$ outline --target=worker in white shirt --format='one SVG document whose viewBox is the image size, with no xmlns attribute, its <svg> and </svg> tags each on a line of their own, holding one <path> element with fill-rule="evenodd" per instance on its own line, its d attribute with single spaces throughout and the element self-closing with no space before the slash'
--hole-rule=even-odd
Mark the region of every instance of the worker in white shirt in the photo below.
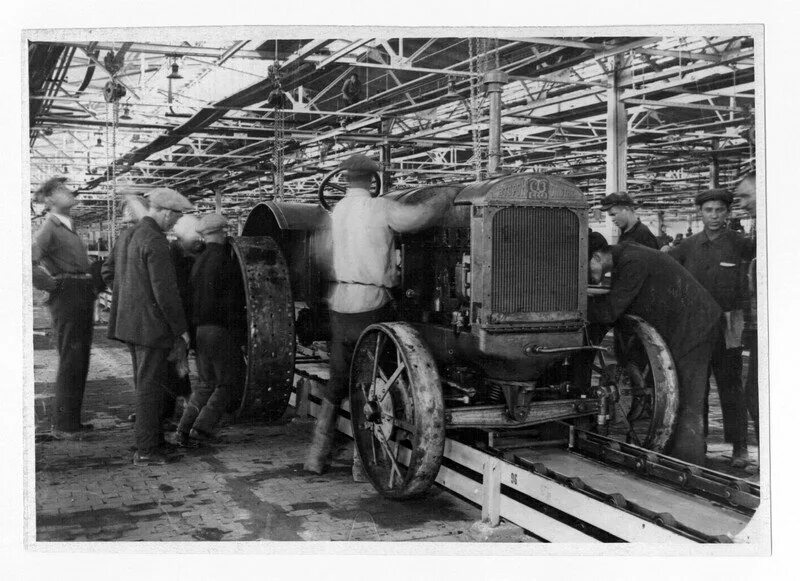
<svg viewBox="0 0 800 581">
<path fill-rule="evenodd" d="M 383 197 L 373 197 L 369 190 L 372 174 L 381 170 L 379 164 L 364 155 L 356 154 L 344 161 L 338 169 L 344 171 L 348 181 L 347 194 L 335 207 L 332 213 L 333 268 L 335 283 L 329 299 L 331 330 L 330 375 L 316 424 L 313 441 L 304 466 L 305 470 L 319 474 L 323 473 L 329 465 L 336 420 L 336 410 L 348 393 L 350 361 L 359 336 L 369 325 L 394 319 L 390 289 L 398 284 L 399 275 L 395 257 L 395 233 L 409 232 L 422 229 L 430 225 L 442 215 L 442 209 L 451 202 L 447 198 L 427 200 L 425 204 L 415 205 L 406 204 Z M 354 452 L 354 478 L 360 480 L 360 458 Z"/>
</svg>

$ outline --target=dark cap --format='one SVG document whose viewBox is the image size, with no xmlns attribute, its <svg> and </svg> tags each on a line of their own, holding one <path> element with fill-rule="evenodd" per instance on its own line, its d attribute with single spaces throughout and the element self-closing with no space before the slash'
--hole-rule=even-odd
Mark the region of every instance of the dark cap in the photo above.
<svg viewBox="0 0 800 581">
<path fill-rule="evenodd" d="M 733 195 L 728 190 L 722 189 L 712 189 L 699 193 L 695 198 L 695 203 L 698 207 L 709 201 L 720 201 L 729 206 L 733 203 Z"/>
<path fill-rule="evenodd" d="M 626 192 L 616 192 L 604 197 L 601 201 L 601 210 L 608 211 L 611 207 L 623 205 L 632 207 L 636 205 L 634 201 Z"/>
<path fill-rule="evenodd" d="M 378 172 L 381 170 L 381 166 L 374 160 L 362 154 L 354 154 L 343 161 L 337 169 L 343 171 L 355 174 L 366 174 L 372 172 Z"/>
<path fill-rule="evenodd" d="M 606 239 L 601 233 L 593 231 L 589 233 L 588 240 L 588 256 L 591 257 L 595 252 L 607 249 L 609 247 L 608 243 Z"/>
</svg>

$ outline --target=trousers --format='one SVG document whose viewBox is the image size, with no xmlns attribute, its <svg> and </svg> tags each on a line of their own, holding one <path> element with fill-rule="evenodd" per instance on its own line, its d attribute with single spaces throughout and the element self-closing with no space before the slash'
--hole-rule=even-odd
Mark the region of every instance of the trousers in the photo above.
<svg viewBox="0 0 800 581">
<path fill-rule="evenodd" d="M 128 344 L 132 359 L 136 392 L 136 419 L 134 429 L 137 450 L 141 453 L 149 453 L 159 446 L 162 434 L 161 421 L 163 410 L 163 403 L 168 381 L 168 369 L 169 363 L 167 358 L 171 349 L 165 348 L 154 348 L 132 344 Z"/>
<path fill-rule="evenodd" d="M 759 419 L 758 353 L 758 344 L 757 333 L 754 331 L 745 346 L 749 349 L 749 355 L 748 372 L 744 389 L 747 408 L 754 425 L 756 437 L 760 442 Z"/>
<path fill-rule="evenodd" d="M 727 349 L 723 333 L 720 329 L 712 348 L 708 376 L 713 372 L 719 396 L 723 420 L 724 440 L 737 446 L 746 446 L 747 428 L 747 408 L 742 381 L 742 348 Z M 705 390 L 704 413 L 704 428 L 706 436 L 708 432 L 708 398 L 711 384 L 707 381 Z"/>
<path fill-rule="evenodd" d="M 356 344 L 362 332 L 369 326 L 376 323 L 395 320 L 395 312 L 390 302 L 378 309 L 357 313 L 339 313 L 335 311 L 330 312 L 331 334 L 330 365 L 330 377 L 323 394 L 324 399 L 337 406 L 348 396 L 350 365 Z"/>
<path fill-rule="evenodd" d="M 62 279 L 57 290 L 52 293 L 49 299 L 49 307 L 59 361 L 55 385 L 55 398 L 52 422 L 54 428 L 63 431 L 78 431 L 81 425 L 81 410 L 89 364 L 91 346 L 93 334 L 93 313 L 95 296 L 91 280 Z"/>
<path fill-rule="evenodd" d="M 706 386 L 713 342 L 717 339 L 718 328 L 714 328 L 697 347 L 674 361 L 679 381 L 679 406 L 676 424 L 673 435 L 665 450 L 667 454 L 684 461 L 699 465 L 705 465 L 705 434 L 703 416 Z"/>
<path fill-rule="evenodd" d="M 243 378 L 244 366 L 243 356 L 232 333 L 224 327 L 215 325 L 202 325 L 197 327 L 197 365 L 200 382 L 193 388 L 191 396 L 178 425 L 178 432 L 187 433 L 193 428 L 204 434 L 211 434 L 219 420 L 227 409 L 231 396 L 235 392 Z"/>
</svg>

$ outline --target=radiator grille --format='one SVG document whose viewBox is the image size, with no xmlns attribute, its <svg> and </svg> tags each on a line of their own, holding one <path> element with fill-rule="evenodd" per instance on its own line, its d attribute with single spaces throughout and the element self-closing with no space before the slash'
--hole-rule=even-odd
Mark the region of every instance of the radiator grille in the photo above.
<svg viewBox="0 0 800 581">
<path fill-rule="evenodd" d="M 576 214 L 566 208 L 524 207 L 514 207 L 498 210 L 493 219 L 492 260 L 492 311 L 498 313 L 538 313 L 560 311 L 574 311 L 578 310 L 579 250 L 579 220 Z"/>
</svg>

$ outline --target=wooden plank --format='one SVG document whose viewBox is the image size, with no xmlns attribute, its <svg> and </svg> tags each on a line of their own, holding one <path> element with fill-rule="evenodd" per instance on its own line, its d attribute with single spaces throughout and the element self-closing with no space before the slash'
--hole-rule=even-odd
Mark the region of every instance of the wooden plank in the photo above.
<svg viewBox="0 0 800 581">
<path fill-rule="evenodd" d="M 504 518 L 530 532 L 550 542 L 596 543 L 600 541 L 548 516 L 503 495 L 500 500 L 500 510 Z"/>
<path fill-rule="evenodd" d="M 577 518 L 628 542 L 691 544 L 694 541 L 594 499 L 551 480 L 504 462 L 501 478 L 502 484 Z M 502 512 L 503 517 L 517 524 L 514 513 Z M 530 529 L 533 533 L 538 534 L 535 529 Z"/>
</svg>

